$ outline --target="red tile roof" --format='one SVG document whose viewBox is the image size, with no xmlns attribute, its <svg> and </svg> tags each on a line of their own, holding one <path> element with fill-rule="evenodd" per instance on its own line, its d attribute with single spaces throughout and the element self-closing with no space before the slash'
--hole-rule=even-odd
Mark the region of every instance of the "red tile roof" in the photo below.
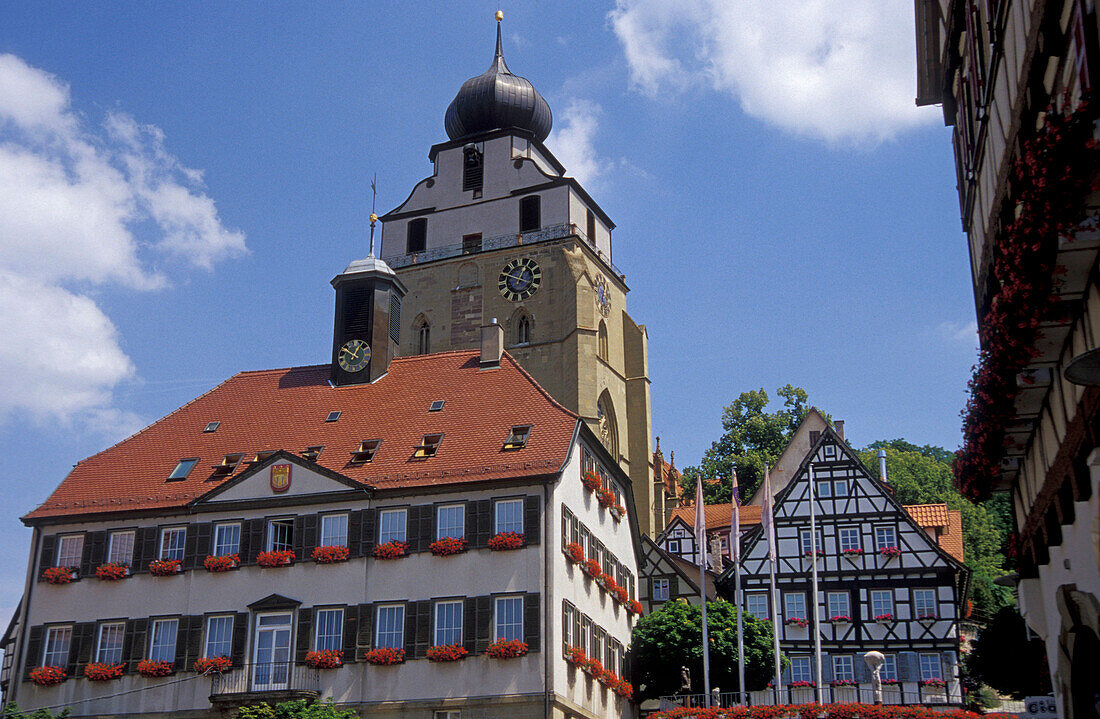
<svg viewBox="0 0 1100 719">
<path fill-rule="evenodd" d="M 704 521 L 708 530 L 724 528 L 728 528 L 732 522 L 732 506 L 729 502 L 719 504 L 709 504 L 704 506 Z M 761 506 L 742 505 L 740 509 L 739 518 L 741 526 L 755 525 L 760 523 Z M 672 518 L 680 518 L 690 526 L 694 526 L 695 516 L 695 506 L 677 508 L 673 511 Z"/>
<path fill-rule="evenodd" d="M 566 460 L 578 417 L 555 401 L 506 353 L 498 370 L 481 370 L 478 351 L 458 351 L 394 359 L 387 374 L 372 384 L 336 388 L 329 385 L 329 365 L 242 372 L 122 442 L 79 463 L 42 505 L 24 517 L 29 520 L 69 515 L 179 507 L 246 470 L 258 451 L 283 449 L 296 455 L 312 445 L 325 445 L 317 461 L 323 467 L 380 490 L 540 475 L 557 472 Z M 382 444 L 371 463 L 355 465 L 348 462 L 362 440 L 382 438 Z M 413 460 L 414 449 L 428 433 L 444 433 L 437 457 Z M 510 451 L 501 449 L 513 425 L 533 426 L 526 448 Z M 212 478 L 211 466 L 220 463 L 225 455 L 240 452 L 246 456 L 232 475 Z M 167 483 L 166 479 L 181 458 L 200 458 L 187 480 Z M 443 411 L 428 412 L 434 400 L 445 400 Z M 342 414 L 337 422 L 325 422 L 327 414 L 338 409 Z M 215 432 L 202 432 L 211 421 L 221 422 Z"/>
<path fill-rule="evenodd" d="M 961 511 L 957 510 L 949 510 L 948 516 L 947 530 L 940 537 L 940 544 L 946 552 L 960 562 L 964 562 L 964 546 L 962 532 L 962 524 Z"/>
<path fill-rule="evenodd" d="M 940 503 L 935 504 L 903 505 L 904 508 L 917 523 L 922 527 L 943 527 L 948 525 L 948 508 L 946 504 Z"/>
</svg>

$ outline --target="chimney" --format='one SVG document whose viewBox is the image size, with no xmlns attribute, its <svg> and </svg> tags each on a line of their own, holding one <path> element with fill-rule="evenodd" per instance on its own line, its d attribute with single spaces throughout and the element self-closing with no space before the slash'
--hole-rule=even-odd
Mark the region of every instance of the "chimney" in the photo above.
<svg viewBox="0 0 1100 719">
<path fill-rule="evenodd" d="M 834 428 L 837 434 L 841 440 L 844 440 L 845 438 L 844 430 L 845 424 L 844 420 L 834 420 Z"/>
<path fill-rule="evenodd" d="M 879 463 L 880 479 L 883 484 L 888 484 L 886 460 L 886 453 L 885 449 L 879 449 L 877 455 Z"/>
<path fill-rule="evenodd" d="M 503 327 L 497 323 L 497 319 L 493 318 L 490 324 L 481 327 L 481 351 L 480 364 L 482 368 L 499 367 L 503 351 L 504 339 Z"/>
</svg>

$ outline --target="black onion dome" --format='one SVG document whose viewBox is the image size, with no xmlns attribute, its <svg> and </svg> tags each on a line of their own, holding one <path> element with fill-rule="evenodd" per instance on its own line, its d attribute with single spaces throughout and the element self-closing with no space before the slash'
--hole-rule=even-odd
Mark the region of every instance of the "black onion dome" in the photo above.
<svg viewBox="0 0 1100 719">
<path fill-rule="evenodd" d="M 516 128 L 530 132 L 540 141 L 546 140 L 552 126 L 552 115 L 548 104 L 528 80 L 510 72 L 503 58 L 500 26 L 498 21 L 496 53 L 490 68 L 485 72 L 464 82 L 448 109 L 445 118 L 445 128 L 449 138 L 454 140 L 497 129 Z"/>
</svg>

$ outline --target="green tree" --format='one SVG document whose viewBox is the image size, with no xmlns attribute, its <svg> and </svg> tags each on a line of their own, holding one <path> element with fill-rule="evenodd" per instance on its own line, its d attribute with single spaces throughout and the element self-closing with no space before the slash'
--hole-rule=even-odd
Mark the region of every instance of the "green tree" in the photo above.
<svg viewBox="0 0 1100 719">
<path fill-rule="evenodd" d="M 355 711 L 340 709 L 330 700 L 318 703 L 309 702 L 304 699 L 279 703 L 274 706 L 264 703 L 243 707 L 236 713 L 236 719 L 357 719 L 358 715 Z"/>
<path fill-rule="evenodd" d="M 57 713 L 53 713 L 44 708 L 24 711 L 19 709 L 17 703 L 11 702 L 4 706 L 0 714 L 5 719 L 63 719 L 71 714 L 70 709 L 66 708 Z"/>
<path fill-rule="evenodd" d="M 704 689 L 702 674 L 702 635 L 701 608 L 683 601 L 667 602 L 661 609 L 641 618 L 633 630 L 631 648 L 638 668 L 635 680 L 639 687 L 639 697 L 643 699 L 678 693 L 681 687 L 681 667 L 688 666 L 691 676 L 693 693 L 702 693 Z M 711 687 L 718 686 L 724 691 L 737 691 L 738 685 L 736 610 L 733 604 L 721 600 L 707 602 Z M 746 682 L 748 691 L 763 688 L 773 675 L 772 624 L 745 612 L 743 620 Z"/>
<path fill-rule="evenodd" d="M 989 624 L 980 632 L 971 652 L 965 659 L 967 672 L 974 678 L 1004 694 L 1020 699 L 1030 695 L 1046 694 L 1051 691 L 1050 680 L 1043 643 L 1038 639 L 1029 640 L 1022 617 L 1014 607 L 1005 607 L 1000 610 Z"/>
<path fill-rule="evenodd" d="M 783 402 L 782 408 L 767 413 L 770 397 L 764 389 L 744 392 L 732 403 L 724 408 L 722 417 L 723 435 L 706 450 L 698 467 L 688 467 L 682 473 L 681 485 L 687 496 L 694 496 L 696 475 L 709 479 L 729 478 L 736 467 L 742 501 L 750 496 L 762 482 L 765 464 L 773 465 L 780 455 L 809 409 L 807 393 L 804 389 L 787 384 L 775 392 Z M 724 483 L 704 484 L 704 502 L 709 503 L 730 502 L 730 485 Z"/>
</svg>

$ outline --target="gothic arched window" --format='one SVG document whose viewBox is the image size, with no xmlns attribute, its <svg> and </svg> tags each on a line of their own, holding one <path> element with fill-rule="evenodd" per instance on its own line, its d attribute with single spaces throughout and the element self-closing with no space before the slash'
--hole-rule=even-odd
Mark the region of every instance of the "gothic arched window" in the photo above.
<svg viewBox="0 0 1100 719">
<path fill-rule="evenodd" d="M 598 327 L 598 357 L 608 362 L 608 334 L 606 324 L 603 320 L 601 320 Z"/>
<path fill-rule="evenodd" d="M 516 324 L 516 344 L 529 344 L 531 340 L 531 329 L 530 318 L 526 315 L 521 315 Z"/>
<path fill-rule="evenodd" d="M 426 319 L 421 322 L 417 328 L 417 340 L 418 354 L 426 354 L 430 353 L 430 325 Z"/>
<path fill-rule="evenodd" d="M 616 418 L 610 396 L 605 389 L 597 402 L 597 419 L 600 438 L 609 452 L 617 462 L 619 458 L 619 441 Z"/>
</svg>

